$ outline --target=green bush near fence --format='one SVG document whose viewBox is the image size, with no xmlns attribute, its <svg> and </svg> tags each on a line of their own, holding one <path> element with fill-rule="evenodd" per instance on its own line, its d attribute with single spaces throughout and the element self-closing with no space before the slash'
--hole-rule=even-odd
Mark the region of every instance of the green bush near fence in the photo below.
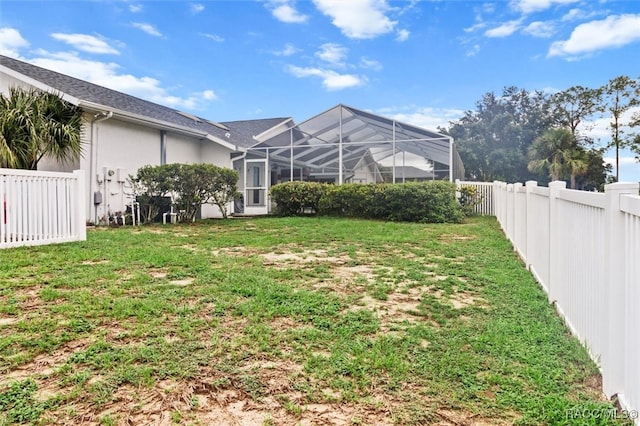
<svg viewBox="0 0 640 426">
<path fill-rule="evenodd" d="M 311 182 L 294 181 L 276 185 L 271 188 L 271 195 L 277 206 L 276 214 L 287 216 L 314 214 L 343 217 L 365 218 L 382 220 L 433 223 L 457 223 L 461 221 L 463 213 L 456 199 L 456 185 L 450 182 L 434 181 L 419 183 L 391 184 L 346 184 L 338 186 Z"/>
</svg>

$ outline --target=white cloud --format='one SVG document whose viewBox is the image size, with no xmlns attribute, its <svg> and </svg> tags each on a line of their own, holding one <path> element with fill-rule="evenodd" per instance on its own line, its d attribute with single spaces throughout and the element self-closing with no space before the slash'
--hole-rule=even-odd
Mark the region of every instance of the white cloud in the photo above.
<svg viewBox="0 0 640 426">
<path fill-rule="evenodd" d="M 468 57 L 472 57 L 476 55 L 480 52 L 480 46 L 479 44 L 475 44 L 470 48 L 469 48 L 465 54 Z"/>
<path fill-rule="evenodd" d="M 133 22 L 132 26 L 141 30 L 150 35 L 160 37 L 162 36 L 162 33 L 156 29 L 153 25 L 146 23 Z"/>
<path fill-rule="evenodd" d="M 523 29 L 524 33 L 535 37 L 544 38 L 548 38 L 552 36 L 555 28 L 554 28 L 553 24 L 549 22 L 536 21 L 531 23 Z"/>
<path fill-rule="evenodd" d="M 344 47 L 339 44 L 333 43 L 326 43 L 321 45 L 319 50 L 315 54 L 316 57 L 329 64 L 336 67 L 345 67 L 345 61 L 347 57 L 348 49 Z"/>
<path fill-rule="evenodd" d="M 203 4 L 199 3 L 191 3 L 190 6 L 190 11 L 195 14 L 201 13 L 201 12 L 205 10 L 205 6 Z"/>
<path fill-rule="evenodd" d="M 464 114 L 464 110 L 448 108 L 421 107 L 414 105 L 399 107 L 391 107 L 379 110 L 378 113 L 382 114 L 399 121 L 426 129 L 435 130 L 439 127 L 448 127 L 450 122 L 461 118 Z"/>
<path fill-rule="evenodd" d="M 558 56 L 573 58 L 609 48 L 617 48 L 640 40 L 640 14 L 626 14 L 610 16 L 602 20 L 593 21 L 579 25 L 574 29 L 569 39 L 564 41 L 557 41 L 551 44 L 548 54 L 549 57 Z"/>
<path fill-rule="evenodd" d="M 601 14 L 601 12 L 595 11 L 587 11 L 583 9 L 574 8 L 561 17 L 561 22 L 567 22 L 579 20 L 584 20 L 592 18 Z"/>
<path fill-rule="evenodd" d="M 27 60 L 35 65 L 65 74 L 115 90 L 145 99 L 163 105 L 178 108 L 197 109 L 207 102 L 217 98 L 214 91 L 208 90 L 192 94 L 186 97 L 181 97 L 170 94 L 161 84 L 159 80 L 148 76 L 138 77 L 120 71 L 120 66 L 113 62 L 102 62 L 84 59 L 74 52 L 57 52 L 53 53 L 40 50 L 37 57 Z"/>
<path fill-rule="evenodd" d="M 370 39 L 394 31 L 397 21 L 393 21 L 384 14 L 390 9 L 386 0 L 312 0 L 317 7 L 323 14 L 332 18 L 332 23 L 341 30 L 344 35 L 350 38 L 357 39 Z"/>
<path fill-rule="evenodd" d="M 25 39 L 21 35 L 18 30 L 11 28 L 6 27 L 4 28 L 0 28 L 0 54 L 7 56 L 18 58 L 20 57 L 19 52 L 20 49 L 29 47 L 30 43 Z"/>
<path fill-rule="evenodd" d="M 340 90 L 348 88 L 360 86 L 366 84 L 367 80 L 366 77 L 350 74 L 340 74 L 332 70 L 306 67 L 288 66 L 287 71 L 296 77 L 301 78 L 313 76 L 321 78 L 323 86 L 330 91 Z"/>
<path fill-rule="evenodd" d="M 300 13 L 295 7 L 295 3 L 291 0 L 270 0 L 267 4 L 267 6 L 270 10 L 273 16 L 280 21 L 286 23 L 304 23 L 308 20 L 308 16 Z"/>
<path fill-rule="evenodd" d="M 506 37 L 511 35 L 519 29 L 522 21 L 520 20 L 513 20 L 504 23 L 494 28 L 485 31 L 484 35 L 491 38 L 499 38 Z"/>
<path fill-rule="evenodd" d="M 277 56 L 284 56 L 286 57 L 291 56 L 299 52 L 301 50 L 297 48 L 291 43 L 286 43 L 283 49 L 279 51 L 275 51 L 274 54 Z"/>
<path fill-rule="evenodd" d="M 204 33 L 200 33 L 201 36 L 208 38 L 216 42 L 224 42 L 224 38 L 218 35 L 214 34 Z"/>
<path fill-rule="evenodd" d="M 619 162 L 620 166 L 627 165 L 638 164 L 638 160 L 634 157 L 628 156 L 622 156 L 624 157 L 619 157 Z M 615 157 L 605 157 L 603 159 L 605 163 L 612 165 L 613 165 L 615 169 Z"/>
<path fill-rule="evenodd" d="M 137 13 L 142 11 L 143 7 L 141 4 L 130 4 L 129 7 L 129 11 L 132 13 Z"/>
<path fill-rule="evenodd" d="M 382 70 L 383 66 L 380 62 L 375 60 L 371 60 L 365 57 L 362 57 L 360 61 L 360 66 L 361 68 L 370 69 L 377 71 L 378 71 Z"/>
<path fill-rule="evenodd" d="M 552 86 L 547 86 L 541 89 L 541 90 L 544 94 L 551 95 L 559 92 L 563 90 L 556 88 Z"/>
<path fill-rule="evenodd" d="M 410 35 L 410 31 L 409 31 L 405 29 L 401 29 L 397 31 L 396 41 L 402 42 L 407 41 Z"/>
<path fill-rule="evenodd" d="M 217 96 L 213 90 L 206 90 L 201 93 L 203 99 L 209 101 L 217 99 Z"/>
<path fill-rule="evenodd" d="M 581 18 L 584 12 L 580 9 L 575 8 L 570 10 L 566 14 L 562 16 L 561 20 L 562 22 L 566 22 L 576 20 Z"/>
<path fill-rule="evenodd" d="M 582 133 L 587 134 L 596 141 L 601 142 L 602 146 L 608 144 L 611 139 L 611 117 L 607 114 L 604 116 L 593 120 L 582 122 L 579 129 Z M 631 107 L 621 115 L 620 120 L 621 123 L 628 123 L 632 121 L 634 114 L 640 114 L 640 107 Z M 622 125 L 622 130 L 626 136 L 633 131 L 628 125 Z"/>
<path fill-rule="evenodd" d="M 556 4 L 561 5 L 565 5 L 577 2 L 581 0 L 512 0 L 509 5 L 515 10 L 525 14 L 542 11 L 547 9 L 551 7 Z"/>
<path fill-rule="evenodd" d="M 628 149 L 621 149 L 619 153 L 619 176 L 620 182 L 640 182 L 640 165 L 633 152 Z M 615 150 L 612 149 L 605 152 L 604 163 L 612 165 L 612 174 L 615 175 L 616 164 L 615 161 Z"/>
<path fill-rule="evenodd" d="M 481 21 L 476 23 L 470 27 L 464 28 L 463 31 L 468 33 L 470 32 L 474 32 L 476 31 L 487 27 L 487 23 Z"/>
<path fill-rule="evenodd" d="M 91 53 L 102 54 L 119 54 L 120 52 L 116 49 L 108 44 L 105 40 L 100 37 L 85 34 L 69 33 L 54 33 L 50 36 L 55 39 L 66 43 L 79 50 Z"/>
<path fill-rule="evenodd" d="M 488 3 L 483 3 L 481 8 L 482 12 L 489 14 L 495 13 L 496 7 L 495 3 L 491 3 L 487 2 Z"/>
</svg>

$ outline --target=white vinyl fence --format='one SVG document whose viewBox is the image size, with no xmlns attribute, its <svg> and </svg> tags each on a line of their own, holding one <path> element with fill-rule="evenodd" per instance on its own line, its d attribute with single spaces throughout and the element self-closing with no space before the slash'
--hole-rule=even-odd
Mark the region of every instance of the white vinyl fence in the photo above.
<svg viewBox="0 0 640 426">
<path fill-rule="evenodd" d="M 458 189 L 463 186 L 472 186 L 476 188 L 476 196 L 474 208 L 474 213 L 482 215 L 495 215 L 493 203 L 494 203 L 493 188 L 493 183 L 480 182 L 464 181 L 456 180 L 456 184 Z"/>
<path fill-rule="evenodd" d="M 86 240 L 85 176 L 83 171 L 76 171 L 72 173 L 64 173 L 6 169 L 0 169 L 0 230 L 0 249 L 5 248 L 30 245 L 39 245 Z"/>
<path fill-rule="evenodd" d="M 638 183 L 618 183 L 607 185 L 603 194 L 565 189 L 566 182 L 552 182 L 548 188 L 538 187 L 536 182 L 527 182 L 526 185 L 493 182 L 495 214 L 502 228 L 518 253 L 547 293 L 549 298 L 574 334 L 579 338 L 601 370 L 603 379 L 603 391 L 609 398 L 616 394 L 623 408 L 635 413 L 640 409 L 640 292 L 640 202 Z"/>
</svg>

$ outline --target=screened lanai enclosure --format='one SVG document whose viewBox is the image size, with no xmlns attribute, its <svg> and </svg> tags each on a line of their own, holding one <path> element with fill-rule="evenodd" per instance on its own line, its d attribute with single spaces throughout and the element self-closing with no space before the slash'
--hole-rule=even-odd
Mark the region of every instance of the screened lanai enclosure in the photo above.
<svg viewBox="0 0 640 426">
<path fill-rule="evenodd" d="M 239 189 L 243 194 L 242 203 L 235 204 L 235 213 L 256 214 L 268 214 L 271 208 L 268 193 L 270 187 L 279 183 L 297 180 L 324 182 L 332 184 L 355 183 L 409 182 L 414 181 L 464 179 L 464 168 L 451 137 L 367 112 L 343 105 L 338 105 L 251 147 L 234 161 L 234 169 L 245 171 L 240 174 Z"/>
</svg>

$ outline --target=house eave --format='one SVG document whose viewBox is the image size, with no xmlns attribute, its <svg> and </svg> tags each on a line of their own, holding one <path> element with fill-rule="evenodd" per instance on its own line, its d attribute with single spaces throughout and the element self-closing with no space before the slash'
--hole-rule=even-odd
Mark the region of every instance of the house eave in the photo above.
<svg viewBox="0 0 640 426">
<path fill-rule="evenodd" d="M 0 72 L 1 72 L 11 77 L 23 82 L 28 85 L 36 88 L 43 91 L 51 93 L 55 93 L 59 95 L 62 99 L 74 105 L 79 106 L 81 100 L 73 96 L 63 92 L 55 88 L 23 74 L 14 70 L 3 65 L 0 65 Z"/>
<path fill-rule="evenodd" d="M 187 127 L 141 115 L 115 108 L 92 102 L 80 100 L 79 106 L 91 111 L 102 112 L 112 112 L 114 117 L 133 123 L 142 124 L 162 130 L 167 130 L 176 133 L 200 139 L 206 139 L 216 143 L 230 150 L 237 150 L 236 146 L 231 144 L 204 131 L 198 131 Z"/>
</svg>

